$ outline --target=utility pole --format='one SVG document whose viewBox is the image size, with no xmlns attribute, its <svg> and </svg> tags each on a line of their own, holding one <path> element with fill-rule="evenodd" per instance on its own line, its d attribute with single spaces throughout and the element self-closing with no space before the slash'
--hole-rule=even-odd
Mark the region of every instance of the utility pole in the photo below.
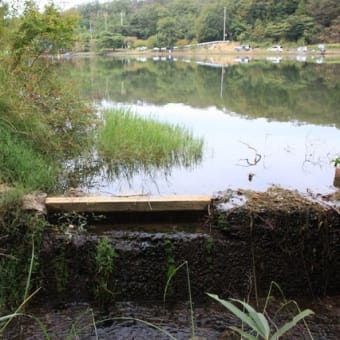
<svg viewBox="0 0 340 340">
<path fill-rule="evenodd" d="M 225 41 L 226 33 L 226 7 L 224 7 L 224 13 L 223 28 L 223 41 Z"/>
<path fill-rule="evenodd" d="M 90 19 L 89 25 L 90 25 L 89 29 L 90 29 L 91 40 L 93 40 L 93 32 L 92 23 Z"/>
<path fill-rule="evenodd" d="M 220 91 L 220 97 L 223 98 L 223 90 L 224 78 L 225 70 L 224 66 L 222 66 L 221 75 Z"/>
<path fill-rule="evenodd" d="M 120 13 L 120 18 L 121 26 L 123 26 L 123 21 L 124 13 L 122 10 Z"/>
<path fill-rule="evenodd" d="M 108 25 L 107 20 L 108 14 L 106 10 L 105 11 L 103 14 L 104 18 L 105 31 L 108 31 Z"/>
</svg>

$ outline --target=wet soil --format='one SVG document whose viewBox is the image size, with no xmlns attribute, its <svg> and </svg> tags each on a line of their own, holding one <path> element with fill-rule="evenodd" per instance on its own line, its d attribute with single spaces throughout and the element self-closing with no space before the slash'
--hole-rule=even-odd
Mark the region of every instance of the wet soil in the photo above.
<svg viewBox="0 0 340 340">
<path fill-rule="evenodd" d="M 170 333 L 175 339 L 182 340 L 191 339 L 192 333 L 189 304 L 181 302 L 165 307 L 158 302 L 145 304 L 130 302 L 115 302 L 105 314 L 101 309 L 92 308 L 89 304 L 66 305 L 59 309 L 53 309 L 49 307 L 42 307 L 33 309 L 29 312 L 36 316 L 45 328 L 47 333 L 52 340 L 67 339 L 101 339 L 106 340 L 155 339 L 164 340 L 170 338 L 163 331 Z M 311 308 L 316 314 L 306 319 L 306 325 L 301 322 L 291 331 L 281 338 L 284 339 L 311 339 L 310 334 L 316 340 L 336 340 L 340 331 L 340 295 L 307 302 L 303 300 L 298 302 L 301 308 Z M 240 327 L 239 321 L 220 306 L 212 303 L 207 303 L 202 306 L 194 306 L 194 323 L 196 339 L 218 340 L 239 339 L 228 327 L 232 325 Z M 13 322 L 5 335 L 5 339 L 29 340 L 44 339 L 43 333 L 37 323 L 28 318 L 24 317 Z M 291 305 L 289 309 L 281 310 L 273 321 L 278 325 L 282 325 L 290 320 L 297 312 Z M 268 310 L 268 313 L 272 318 L 280 305 L 279 300 L 274 300 Z"/>
</svg>

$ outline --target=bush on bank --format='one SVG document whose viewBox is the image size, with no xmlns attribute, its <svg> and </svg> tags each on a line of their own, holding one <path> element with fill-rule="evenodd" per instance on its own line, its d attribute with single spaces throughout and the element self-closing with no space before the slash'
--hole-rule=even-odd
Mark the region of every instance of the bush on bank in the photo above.
<svg viewBox="0 0 340 340">
<path fill-rule="evenodd" d="M 23 301 L 30 264 L 33 242 L 35 246 L 33 273 L 38 270 L 40 242 L 46 219 L 21 211 L 23 194 L 32 191 L 41 191 L 50 192 L 56 190 L 63 175 L 63 164 L 83 150 L 90 143 L 87 131 L 91 128 L 94 115 L 92 107 L 81 98 L 76 85 L 62 80 L 58 63 L 51 63 L 48 56 L 57 54 L 72 46 L 75 37 L 74 33 L 77 25 L 77 18 L 71 14 L 62 14 L 52 5 L 47 6 L 42 14 L 34 1 L 27 1 L 21 14 L 12 11 L 4 4 L 0 3 L 0 219 L 0 315 L 8 308 L 19 305 Z M 31 285 L 39 284 L 32 279 Z"/>
</svg>

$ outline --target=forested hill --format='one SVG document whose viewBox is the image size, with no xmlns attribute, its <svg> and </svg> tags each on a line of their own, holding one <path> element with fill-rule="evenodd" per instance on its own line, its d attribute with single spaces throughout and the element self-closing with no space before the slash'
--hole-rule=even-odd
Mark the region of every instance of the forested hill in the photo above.
<svg viewBox="0 0 340 340">
<path fill-rule="evenodd" d="M 147 47 L 160 46 L 174 46 L 194 41 L 203 42 L 223 39 L 224 21 L 225 17 L 226 39 L 231 40 L 259 42 L 296 42 L 302 44 L 325 42 L 340 43 L 340 0 L 334 0 L 184 0 L 113 0 L 102 4 L 97 1 L 76 7 L 81 16 L 81 27 L 82 37 L 94 38 L 102 41 L 103 46 L 126 43 L 131 43 L 127 37 L 147 40 Z"/>
</svg>

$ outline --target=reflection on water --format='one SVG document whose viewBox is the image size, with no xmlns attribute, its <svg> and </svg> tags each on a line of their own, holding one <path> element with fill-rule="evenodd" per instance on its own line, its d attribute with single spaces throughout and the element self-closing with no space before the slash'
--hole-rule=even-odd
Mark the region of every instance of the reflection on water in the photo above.
<svg viewBox="0 0 340 340">
<path fill-rule="evenodd" d="M 201 161 L 201 158 L 193 159 L 184 163 L 178 158 L 173 158 L 173 163 L 161 163 L 157 164 L 148 162 L 144 164 L 140 161 L 132 162 L 128 162 L 116 160 L 109 160 L 98 156 L 95 151 L 91 154 L 68 162 L 65 166 L 65 172 L 67 174 L 60 185 L 60 190 L 64 191 L 70 188 L 79 188 L 79 193 L 85 193 L 89 191 L 104 194 L 133 195 L 137 194 L 144 195 L 155 193 L 160 194 L 161 191 L 158 185 L 159 180 L 169 183 L 174 167 L 178 171 L 194 171 Z"/>
<path fill-rule="evenodd" d="M 186 169 L 173 166 L 167 175 L 156 169 L 149 174 L 142 170 L 129 176 L 128 180 L 108 178 L 102 170 L 93 177 L 92 182 L 96 184 L 94 190 L 110 193 L 158 193 L 165 194 L 200 193 L 209 194 L 229 187 L 236 188 L 264 189 L 273 184 L 304 191 L 308 189 L 325 192 L 333 189 L 334 168 L 330 162 L 339 154 L 340 137 L 339 80 L 340 64 L 313 64 L 289 61 L 278 63 L 252 61 L 248 63 L 218 68 L 196 63 L 180 61 L 151 61 L 93 59 L 80 61 L 69 70 L 72 75 L 82 80 L 84 93 L 106 108 L 120 104 L 143 116 L 151 114 L 157 120 L 183 125 L 204 138 L 206 146 L 202 164 Z M 122 174 L 122 169 L 118 167 L 114 174 Z"/>
</svg>

